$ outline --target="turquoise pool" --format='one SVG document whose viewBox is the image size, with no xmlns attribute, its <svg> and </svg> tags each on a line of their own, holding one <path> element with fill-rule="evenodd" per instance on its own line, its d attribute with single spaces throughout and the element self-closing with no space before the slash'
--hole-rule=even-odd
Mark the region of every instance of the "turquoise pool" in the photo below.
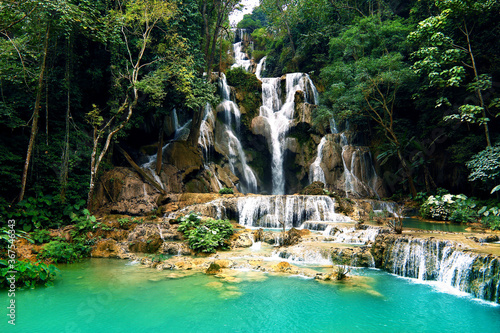
<svg viewBox="0 0 500 333">
<path fill-rule="evenodd" d="M 61 266 L 61 275 L 53 287 L 21 291 L 16 294 L 17 315 L 15 328 L 8 324 L 4 314 L 0 327 L 0 332 L 28 332 L 32 333 L 61 332 L 236 332 L 500 332 L 500 307 L 472 299 L 467 296 L 450 294 L 437 290 L 434 285 L 416 283 L 412 280 L 400 278 L 378 270 L 368 269 L 355 270 L 354 274 L 365 276 L 362 282 L 353 286 L 349 284 L 328 284 L 302 278 L 250 274 L 239 283 L 222 282 L 217 278 L 201 274 L 173 279 L 170 271 L 158 271 L 138 265 L 127 265 L 126 261 L 106 259 L 93 259 L 77 264 Z M 2 309 L 6 308 L 7 296 L 4 291 L 2 298 Z"/>
</svg>

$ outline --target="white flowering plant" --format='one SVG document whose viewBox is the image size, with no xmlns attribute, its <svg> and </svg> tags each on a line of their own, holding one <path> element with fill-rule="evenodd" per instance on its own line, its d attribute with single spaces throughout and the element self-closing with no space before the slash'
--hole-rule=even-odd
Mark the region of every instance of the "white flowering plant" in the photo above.
<svg viewBox="0 0 500 333">
<path fill-rule="evenodd" d="M 462 194 L 455 195 L 451 194 L 445 194 L 443 195 L 429 196 L 425 202 L 420 206 L 420 213 L 422 217 L 437 220 L 464 223 L 472 222 L 477 219 L 478 215 L 475 209 L 476 205 L 475 201 Z"/>
</svg>

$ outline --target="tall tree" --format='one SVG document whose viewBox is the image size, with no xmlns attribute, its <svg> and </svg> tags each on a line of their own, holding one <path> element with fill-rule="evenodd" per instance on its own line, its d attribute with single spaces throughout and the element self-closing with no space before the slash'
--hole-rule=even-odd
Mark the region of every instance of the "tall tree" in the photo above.
<svg viewBox="0 0 500 333">
<path fill-rule="evenodd" d="M 207 82 L 198 81 L 197 96 L 205 103 L 195 103 L 192 107 L 195 112 L 190 130 L 188 141 L 192 146 L 197 146 L 199 138 L 201 125 L 204 117 L 204 113 L 206 102 L 210 101 L 214 96 L 210 96 L 212 89 L 206 85 L 211 81 L 212 72 L 215 59 L 217 42 L 223 29 L 229 29 L 229 24 L 228 19 L 229 15 L 236 7 L 241 0 L 202 0 L 199 4 L 199 8 L 202 20 L 203 32 L 203 53 L 205 61 L 205 69 L 204 74 Z"/>
<path fill-rule="evenodd" d="M 476 98 L 476 104 L 463 104 L 458 107 L 458 113 L 446 116 L 444 120 L 457 119 L 464 122 L 475 123 L 483 126 L 487 147 L 491 146 L 490 132 L 488 124 L 490 120 L 487 115 L 487 106 L 483 92 L 492 86 L 491 76 L 481 72 L 476 59 L 477 45 L 474 41 L 475 35 L 480 29 L 478 27 L 487 23 L 486 19 L 491 11 L 498 11 L 500 4 L 496 1 L 483 0 L 479 1 L 465 0 L 435 1 L 440 11 L 438 15 L 430 17 L 420 22 L 416 30 L 409 35 L 409 40 L 419 44 L 421 48 L 413 54 L 418 59 L 413 66 L 416 73 L 426 75 L 428 79 L 428 85 L 423 88 L 433 87 L 441 89 L 443 95 L 437 100 L 436 107 L 444 105 L 451 106 L 451 102 L 445 94 L 445 88 L 454 88 L 464 87 L 469 91 L 473 92 Z M 466 82 L 468 70 L 471 74 L 472 80 Z"/>
<path fill-rule="evenodd" d="M 171 36 L 163 28 L 168 29 L 170 20 L 174 18 L 177 12 L 176 4 L 167 1 L 147 0 L 130 0 L 121 2 L 116 10 L 112 11 L 110 17 L 113 23 L 116 35 L 115 44 L 117 63 L 115 70 L 115 84 L 121 92 L 120 100 L 106 120 L 101 111 L 96 105 L 88 115 L 88 120 L 93 128 L 93 148 L 91 156 L 90 182 L 87 203 L 88 208 L 92 210 L 92 202 L 96 181 L 101 163 L 109 148 L 114 138 L 129 122 L 138 103 L 140 90 L 154 92 L 155 96 L 163 96 L 161 69 L 154 72 L 154 66 L 166 59 L 164 54 L 148 55 L 148 51 L 157 46 L 156 51 L 168 51 L 168 41 L 171 41 Z M 100 150 L 101 140 L 105 140 Z M 159 30 L 158 36 L 154 34 Z"/>
</svg>

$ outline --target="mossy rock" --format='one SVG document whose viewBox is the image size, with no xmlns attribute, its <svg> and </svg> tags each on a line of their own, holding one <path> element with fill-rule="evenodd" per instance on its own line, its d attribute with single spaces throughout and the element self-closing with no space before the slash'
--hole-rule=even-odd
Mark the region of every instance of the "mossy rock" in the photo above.
<svg viewBox="0 0 500 333">
<path fill-rule="evenodd" d="M 215 275 L 221 272 L 221 266 L 215 263 L 211 263 L 210 265 L 205 272 L 208 275 Z"/>
<path fill-rule="evenodd" d="M 324 183 L 323 183 L 319 181 L 316 181 L 312 183 L 304 188 L 300 193 L 300 194 L 305 195 L 324 195 Z"/>
</svg>

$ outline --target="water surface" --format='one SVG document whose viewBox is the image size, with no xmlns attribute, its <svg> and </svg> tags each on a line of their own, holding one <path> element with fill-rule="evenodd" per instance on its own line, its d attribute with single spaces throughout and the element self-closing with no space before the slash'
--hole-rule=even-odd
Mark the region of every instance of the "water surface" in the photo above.
<svg viewBox="0 0 500 333">
<path fill-rule="evenodd" d="M 435 287 L 394 276 L 378 270 L 362 269 L 353 273 L 365 276 L 366 280 L 354 287 L 346 284 L 327 284 L 298 277 L 282 277 L 251 273 L 239 283 L 226 283 L 214 277 L 200 274 L 193 276 L 175 279 L 169 278 L 175 271 L 158 271 L 138 265 L 126 265 L 126 261 L 102 259 L 92 259 L 78 264 L 61 266 L 61 276 L 53 287 L 22 291 L 16 294 L 17 314 L 17 324 L 14 329 L 3 318 L 0 328 L 0 332 L 93 332 L 278 332 L 500 332 L 500 307 L 474 300 L 466 296 L 457 296 L 437 291 Z M 7 304 L 5 293 L 1 305 Z"/>
</svg>

